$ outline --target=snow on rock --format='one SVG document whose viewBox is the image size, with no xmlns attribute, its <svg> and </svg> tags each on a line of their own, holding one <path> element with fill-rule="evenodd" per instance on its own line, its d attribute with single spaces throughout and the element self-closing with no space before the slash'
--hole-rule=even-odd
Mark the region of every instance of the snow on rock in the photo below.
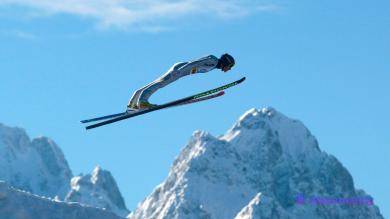
<svg viewBox="0 0 390 219">
<path fill-rule="evenodd" d="M 31 141 L 23 129 L 17 128 L 10 128 L 0 124 L 0 179 L 6 181 L 13 186 L 39 195 L 51 197 L 57 196 L 63 198 L 69 189 L 69 182 L 72 176 L 72 173 L 62 152 L 55 142 L 45 137 L 36 138 Z"/>
<path fill-rule="evenodd" d="M 19 128 L 11 128 L 0 124 L 0 180 L 4 180 L 10 185 L 15 188 L 23 190 L 39 196 L 49 197 L 70 202 L 78 202 L 87 205 L 99 208 L 104 208 L 126 218 L 129 212 L 126 207 L 117 185 L 110 172 L 103 170 L 98 166 L 91 175 L 73 177 L 73 175 L 61 150 L 53 141 L 45 137 L 41 137 L 30 140 L 25 131 Z M 0 186 L 0 199 L 3 194 Z"/>
<path fill-rule="evenodd" d="M 313 197 L 343 199 L 356 198 L 367 199 L 372 198 L 360 190 L 356 190 L 351 175 L 336 158 L 320 150 L 317 140 L 303 124 L 299 121 L 288 118 L 271 107 L 261 109 L 251 109 L 242 116 L 225 135 L 217 138 L 205 132 L 199 131 L 195 132 L 189 142 L 174 162 L 166 180 L 155 189 L 127 218 L 134 219 L 188 219 L 207 218 L 212 219 L 251 218 L 383 218 L 377 206 L 370 204 L 321 204 L 309 202 L 308 199 Z M 296 197 L 303 197 L 307 201 L 303 202 Z"/>
<path fill-rule="evenodd" d="M 93 173 L 83 176 L 77 176 L 72 178 L 71 183 L 71 190 L 66 197 L 64 201 L 71 202 L 76 202 L 92 206 L 101 208 L 106 209 L 115 213 L 120 216 L 125 217 L 130 213 L 126 208 L 124 200 L 114 179 L 109 171 L 104 170 L 98 166 L 91 172 Z"/>
<path fill-rule="evenodd" d="M 261 193 L 258 193 L 249 203 L 246 207 L 243 208 L 235 218 L 236 219 L 254 219 L 253 215 L 259 214 L 253 211 L 258 210 L 257 206 L 260 204 L 260 199 Z"/>
<path fill-rule="evenodd" d="M 120 219 L 120 217 L 110 212 L 100 209 L 81 205 L 77 203 L 70 203 L 55 201 L 51 199 L 39 197 L 28 192 L 22 191 L 11 187 L 3 181 L 0 181 L 0 217 L 8 219 L 65 219 L 89 219 L 93 218 L 106 219 Z"/>
</svg>

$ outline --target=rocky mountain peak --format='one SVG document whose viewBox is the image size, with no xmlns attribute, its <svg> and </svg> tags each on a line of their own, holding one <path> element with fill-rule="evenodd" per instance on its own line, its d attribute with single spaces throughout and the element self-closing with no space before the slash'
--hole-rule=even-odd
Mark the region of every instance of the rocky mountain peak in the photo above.
<svg viewBox="0 0 390 219">
<path fill-rule="evenodd" d="M 0 160 L 0 167 L 2 170 L 0 173 L 0 179 L 4 180 L 16 187 L 33 193 L 39 195 L 50 197 L 56 196 L 63 198 L 69 189 L 69 181 L 72 176 L 72 173 L 64 156 L 60 148 L 51 140 L 45 137 L 41 137 L 31 140 L 23 129 L 17 128 L 11 128 L 0 124 L 0 155 L 3 159 Z"/>
<path fill-rule="evenodd" d="M 124 200 L 114 179 L 110 172 L 101 168 L 102 167 L 98 166 L 91 172 L 93 173 L 85 175 L 80 175 L 72 178 L 71 183 L 71 190 L 66 197 L 64 201 L 73 202 L 77 202 L 92 206 L 101 208 L 106 209 L 115 213 L 120 216 L 125 217 L 130 213 L 126 208 Z"/>
<path fill-rule="evenodd" d="M 340 204 L 331 205 L 307 203 L 297 203 L 297 197 L 303 197 L 307 199 L 315 197 L 341 199 L 369 199 L 370 197 L 359 190 L 355 189 L 352 177 L 349 173 L 336 158 L 320 150 L 317 140 L 301 122 L 287 117 L 272 108 L 252 109 L 243 114 L 232 127 L 223 135 L 217 138 L 204 131 L 196 131 L 175 161 L 166 180 L 155 189 L 137 208 L 128 218 L 153 218 L 286 218 L 364 218 L 382 218 L 376 206 L 363 204 L 358 205 Z"/>
</svg>

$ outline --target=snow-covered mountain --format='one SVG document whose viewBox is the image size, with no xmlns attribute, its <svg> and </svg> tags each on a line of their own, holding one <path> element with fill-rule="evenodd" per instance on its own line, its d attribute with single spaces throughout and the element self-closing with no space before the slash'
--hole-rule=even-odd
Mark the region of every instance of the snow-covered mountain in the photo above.
<svg viewBox="0 0 390 219">
<path fill-rule="evenodd" d="M 355 189 L 352 177 L 342 164 L 333 156 L 320 150 L 317 140 L 301 122 L 288 118 L 272 108 L 251 109 L 243 115 L 225 135 L 219 137 L 215 137 L 205 132 L 196 131 L 188 143 L 174 162 L 166 180 L 158 186 L 145 200 L 140 203 L 135 211 L 130 214 L 128 218 L 133 219 L 196 219 L 201 218 L 222 219 L 299 218 L 383 218 L 380 213 L 378 207 L 373 204 L 373 199 L 361 190 Z"/>
<path fill-rule="evenodd" d="M 37 196 L 30 193 L 13 188 L 3 181 L 0 181 L 0 218 L 5 219 L 93 219 L 91 218 L 100 219 L 120 219 L 120 217 L 111 212 L 96 208 L 85 206 L 78 203 L 69 203 L 57 201 L 50 199 Z"/>
<path fill-rule="evenodd" d="M 126 208 L 124 200 L 114 179 L 109 171 L 104 170 L 98 166 L 93 170 L 92 174 L 90 174 L 83 176 L 82 175 L 72 178 L 71 183 L 71 190 L 66 197 L 64 201 L 71 202 L 77 202 L 100 208 L 106 209 L 115 213 L 120 216 L 125 217 L 130 213 Z"/>
<path fill-rule="evenodd" d="M 196 131 L 174 162 L 166 180 L 138 205 L 137 209 L 128 216 L 129 219 L 222 219 L 301 218 L 383 218 L 377 206 L 373 204 L 373 199 L 362 190 L 355 189 L 351 175 L 335 157 L 320 150 L 317 140 L 301 122 L 288 118 L 272 108 L 254 109 L 247 111 L 223 136 L 215 137 L 206 132 Z M 95 218 L 123 218 L 128 212 L 115 180 L 109 172 L 97 166 L 91 174 L 74 177 L 59 147 L 50 139 L 43 137 L 31 140 L 21 128 L 10 128 L 0 124 L 0 179 L 7 182 L 0 181 L 0 218 L 14 219 L 45 218 L 68 218 L 72 219 Z M 57 197 L 53 200 L 40 196 Z"/>
<path fill-rule="evenodd" d="M 27 135 L 23 129 L 17 128 L 11 128 L 0 124 L 0 180 L 4 180 L 13 186 L 33 193 L 38 195 L 50 197 L 58 196 L 60 199 L 64 197 L 70 188 L 69 184 L 72 174 L 67 162 L 60 148 L 51 140 L 45 137 L 41 137 L 31 140 Z"/>
<path fill-rule="evenodd" d="M 113 212 L 124 218 L 129 212 L 126 207 L 117 185 L 110 172 L 97 167 L 91 175 L 73 177 L 72 173 L 61 149 L 51 140 L 45 137 L 41 137 L 31 140 L 23 129 L 17 128 L 11 128 L 0 124 L 0 180 L 5 181 L 9 186 L 29 192 L 35 195 L 54 198 L 68 202 L 78 202 L 82 204 L 81 206 L 89 206 L 97 208 L 102 208 Z M 0 203 L 0 212 L 2 212 L 4 206 Z M 24 193 L 21 197 L 26 197 Z M 30 197 L 25 200 L 29 201 Z"/>
</svg>

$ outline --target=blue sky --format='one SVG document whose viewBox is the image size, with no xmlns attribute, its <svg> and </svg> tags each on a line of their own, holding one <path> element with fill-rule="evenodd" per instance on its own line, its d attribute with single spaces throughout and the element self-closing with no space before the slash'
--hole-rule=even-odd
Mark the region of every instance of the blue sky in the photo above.
<svg viewBox="0 0 390 219">
<path fill-rule="evenodd" d="M 128 206 L 131 210 L 167 176 L 170 165 L 196 129 L 207 130 L 214 135 L 222 135 L 247 109 L 271 106 L 287 116 L 301 120 L 319 140 L 321 149 L 336 156 L 352 174 L 357 188 L 362 188 L 374 197 L 384 216 L 390 217 L 390 178 L 387 170 L 390 165 L 389 104 L 390 40 L 390 2 L 382 0 L 373 2 L 361 1 L 224 1 L 214 0 L 154 1 L 111 1 L 107 0 L 65 1 L 0 0 L 0 64 L 1 68 L 0 89 L 0 122 L 10 126 L 24 127 L 31 137 L 43 135 L 54 139 L 63 150 L 74 173 L 89 173 L 98 164 L 111 171 L 118 183 Z M 225 96 L 212 101 L 157 112 L 86 132 L 78 120 L 122 111 L 134 90 L 152 81 L 163 73 L 175 62 L 189 60 L 208 54 L 218 55 L 230 52 L 236 59 L 236 67 L 227 74 L 218 71 L 186 77 L 156 93 L 150 100 L 155 103 L 161 103 L 221 85 L 245 76 L 247 80 L 240 86 L 227 90 Z"/>
</svg>

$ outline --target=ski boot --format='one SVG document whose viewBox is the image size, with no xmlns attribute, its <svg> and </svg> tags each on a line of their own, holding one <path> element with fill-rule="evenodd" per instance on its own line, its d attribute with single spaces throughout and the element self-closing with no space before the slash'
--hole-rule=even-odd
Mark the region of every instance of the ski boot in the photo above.
<svg viewBox="0 0 390 219">
<path fill-rule="evenodd" d="M 156 104 L 152 104 L 146 101 L 142 101 L 141 103 L 140 101 L 136 107 L 136 109 L 140 110 L 144 110 L 152 108 L 157 106 Z"/>
<path fill-rule="evenodd" d="M 129 102 L 127 106 L 126 112 L 128 113 L 132 113 L 138 111 L 139 111 L 139 109 L 137 105 L 138 104 L 135 104 L 131 102 Z"/>
</svg>

